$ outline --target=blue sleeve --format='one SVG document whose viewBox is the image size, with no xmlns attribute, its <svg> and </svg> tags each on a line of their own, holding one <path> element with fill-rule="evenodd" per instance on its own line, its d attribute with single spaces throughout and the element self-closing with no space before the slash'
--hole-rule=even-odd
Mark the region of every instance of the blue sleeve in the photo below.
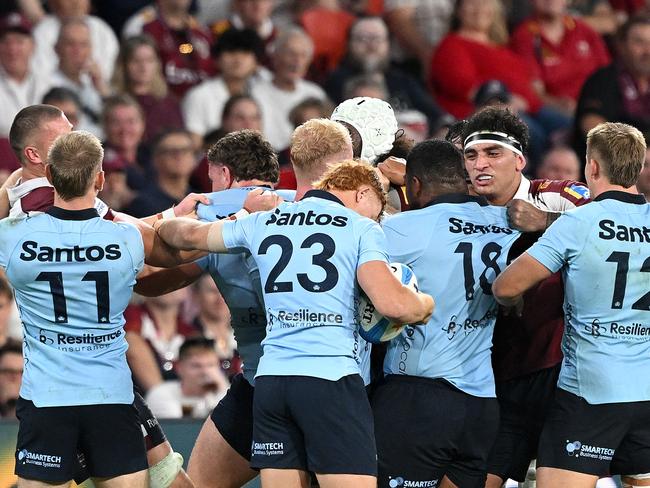
<svg viewBox="0 0 650 488">
<path fill-rule="evenodd" d="M 357 267 L 367 262 L 378 260 L 388 262 L 388 254 L 386 250 L 386 238 L 380 226 L 369 219 L 362 219 L 363 222 L 358 229 L 360 237 L 359 247 L 358 262 Z"/>
<path fill-rule="evenodd" d="M 207 255 L 194 262 L 201 268 L 201 270 L 204 272 L 208 270 L 210 262 L 210 255 Z"/>
<path fill-rule="evenodd" d="M 18 229 L 19 224 L 25 225 L 25 220 L 16 218 L 6 218 L 0 221 L 0 267 L 5 268 L 6 269 L 13 253 L 25 232 L 24 228 Z"/>
<path fill-rule="evenodd" d="M 139 230 L 132 224 L 124 222 L 117 223 L 117 225 L 122 228 L 126 235 L 126 240 L 128 243 L 128 251 L 131 257 L 135 272 L 138 273 L 143 269 L 144 265 L 145 254 L 143 241 Z"/>
<path fill-rule="evenodd" d="M 542 237 L 526 252 L 552 272 L 556 272 L 569 263 L 573 256 L 579 253 L 583 246 L 586 240 L 588 230 L 584 227 L 584 220 L 579 219 L 574 216 L 572 210 L 560 216 L 545 232 Z"/>
<path fill-rule="evenodd" d="M 225 245 L 229 250 L 239 248 L 250 250 L 252 246 L 252 240 L 257 221 L 262 216 L 268 212 L 260 212 L 241 219 L 225 221 L 222 230 L 222 234 Z"/>
<path fill-rule="evenodd" d="M 410 265 L 421 255 L 423 249 L 428 243 L 428 239 L 413 239 L 412 233 L 408 233 L 409 227 L 413 222 L 408 220 L 405 215 L 398 214 L 387 219 L 382 226 L 387 240 L 387 249 L 391 262 L 397 262 Z"/>
</svg>

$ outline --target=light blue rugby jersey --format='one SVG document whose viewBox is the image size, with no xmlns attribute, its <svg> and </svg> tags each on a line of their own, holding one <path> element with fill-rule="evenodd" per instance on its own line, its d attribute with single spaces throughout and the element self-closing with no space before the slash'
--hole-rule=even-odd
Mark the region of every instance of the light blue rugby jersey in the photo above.
<svg viewBox="0 0 650 488">
<path fill-rule="evenodd" d="M 497 313 L 497 305 L 491 293 L 491 285 L 498 273 L 505 268 L 510 248 L 520 234 L 507 226 L 506 208 L 489 206 L 485 199 L 461 194 L 441 196 L 424 208 L 405 212 L 388 218 L 383 224 L 391 260 L 409 265 L 417 277 L 420 291 L 432 295 L 437 303 L 432 316 L 426 326 L 407 326 L 399 336 L 390 342 L 384 364 L 385 373 L 444 379 L 468 394 L 480 397 L 495 397 L 495 390 L 491 359 L 492 334 Z"/>
<path fill-rule="evenodd" d="M 23 326 L 25 366 L 20 394 L 38 407 L 101 404 L 131 404 L 134 400 L 131 373 L 126 360 L 127 345 L 123 328 L 124 321 L 123 312 L 130 300 L 136 276 L 144 264 L 144 248 L 140 232 L 131 224 L 111 222 L 100 218 L 95 209 L 69 211 L 53 207 L 45 213 L 24 219 L 6 219 L 0 222 L 0 262 L 14 288 Z"/>
<path fill-rule="evenodd" d="M 339 199 L 327 192 L 310 190 L 300 202 L 283 204 L 273 211 L 254 214 L 248 218 L 224 223 L 223 231 L 224 241 L 228 249 L 248 248 L 258 265 L 267 313 L 267 329 L 257 375 L 292 375 L 316 377 L 334 381 L 351 374 L 359 374 L 360 348 L 357 307 L 358 293 L 356 270 L 363 263 L 374 260 L 387 261 L 384 234 L 378 224 L 343 206 Z"/>
<path fill-rule="evenodd" d="M 612 190 L 599 195 L 590 204 L 564 213 L 527 252 L 552 272 L 562 269 L 565 286 L 565 329 L 562 346 L 564 355 L 558 386 L 594 404 L 642 401 L 650 401 L 650 207 L 642 196 Z"/>
<path fill-rule="evenodd" d="M 266 328 L 266 318 L 257 265 L 248 253 L 232 254 L 218 254 L 212 253 L 196 262 L 201 268 L 209 272 L 222 294 L 231 314 L 231 322 L 235 335 L 238 350 L 243 361 L 243 375 L 253 385 L 262 351 L 261 341 L 265 338 Z M 232 215 L 242 208 L 246 197 L 250 191 L 261 187 L 248 187 L 234 188 L 206 194 L 211 201 L 210 205 L 199 204 L 197 208 L 198 218 L 203 221 L 213 221 L 222 219 Z M 294 201 L 295 191 L 284 190 L 276 192 L 286 201 Z"/>
</svg>

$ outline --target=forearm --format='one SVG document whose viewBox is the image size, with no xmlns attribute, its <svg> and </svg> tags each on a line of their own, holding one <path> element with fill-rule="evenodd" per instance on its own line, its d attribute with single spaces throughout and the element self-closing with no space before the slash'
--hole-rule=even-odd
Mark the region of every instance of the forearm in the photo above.
<svg viewBox="0 0 650 488">
<path fill-rule="evenodd" d="M 190 263 L 178 267 L 166 269 L 155 269 L 149 268 L 144 275 L 138 277 L 134 290 L 137 293 L 144 296 L 150 297 L 163 295 L 185 287 L 195 282 L 201 276 L 202 272 L 201 268 L 195 263 Z"/>
<path fill-rule="evenodd" d="M 173 248 L 184 250 L 199 250 L 213 252 L 228 252 L 223 241 L 222 231 L 223 221 L 218 221 L 211 223 L 202 223 L 191 219 L 183 218 L 178 218 L 165 221 L 158 221 L 155 226 L 156 231 L 160 238 Z"/>
</svg>

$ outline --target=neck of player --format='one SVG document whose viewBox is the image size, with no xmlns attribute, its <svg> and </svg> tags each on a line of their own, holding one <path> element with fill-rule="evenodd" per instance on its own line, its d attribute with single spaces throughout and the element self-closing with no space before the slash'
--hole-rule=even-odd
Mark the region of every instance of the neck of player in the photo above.
<svg viewBox="0 0 650 488">
<path fill-rule="evenodd" d="M 54 206 L 67 210 L 82 210 L 96 207 L 95 206 L 95 201 L 97 193 L 93 186 L 84 196 L 66 200 L 62 199 L 56 191 L 54 197 Z"/>
</svg>

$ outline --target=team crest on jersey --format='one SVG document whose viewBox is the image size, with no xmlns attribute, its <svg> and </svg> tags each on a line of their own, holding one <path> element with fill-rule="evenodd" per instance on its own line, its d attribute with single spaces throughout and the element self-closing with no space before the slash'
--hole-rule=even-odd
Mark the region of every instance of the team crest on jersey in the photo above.
<svg viewBox="0 0 650 488">
<path fill-rule="evenodd" d="M 587 187 L 580 185 L 574 184 L 564 188 L 564 191 L 569 194 L 575 198 L 582 199 L 589 199 L 590 197 L 589 189 Z"/>
</svg>

